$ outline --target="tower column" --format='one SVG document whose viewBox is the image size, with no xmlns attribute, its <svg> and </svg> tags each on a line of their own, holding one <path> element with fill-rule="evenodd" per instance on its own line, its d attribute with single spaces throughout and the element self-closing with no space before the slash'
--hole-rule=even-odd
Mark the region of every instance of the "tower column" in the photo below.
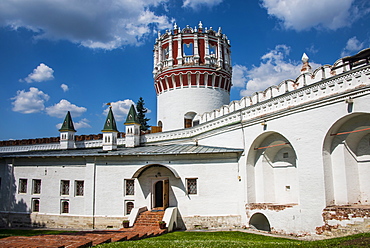
<svg viewBox="0 0 370 248">
<path fill-rule="evenodd" d="M 199 64 L 199 57 L 198 42 L 198 35 L 196 34 L 194 34 L 194 60 L 195 64 Z"/>
<path fill-rule="evenodd" d="M 182 53 L 182 40 L 181 33 L 179 33 L 177 37 L 178 45 L 178 55 L 177 57 L 178 65 L 182 65 L 183 64 L 182 61 L 183 60 Z"/>
<path fill-rule="evenodd" d="M 205 47 L 205 64 L 208 65 L 210 64 L 209 51 L 209 39 L 207 34 L 204 35 Z"/>
<path fill-rule="evenodd" d="M 172 35 L 170 35 L 169 48 L 169 55 L 168 62 L 168 66 L 172 67 L 173 65 L 173 39 Z"/>
<path fill-rule="evenodd" d="M 218 37 L 218 43 L 217 41 L 218 49 L 217 47 L 218 58 L 217 63 L 219 67 L 222 67 L 223 60 L 222 56 L 221 41 L 221 37 Z"/>
</svg>

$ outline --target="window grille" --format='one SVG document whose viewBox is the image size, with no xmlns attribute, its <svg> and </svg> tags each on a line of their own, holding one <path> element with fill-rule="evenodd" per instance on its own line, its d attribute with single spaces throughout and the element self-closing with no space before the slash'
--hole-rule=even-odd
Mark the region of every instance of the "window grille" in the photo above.
<svg viewBox="0 0 370 248">
<path fill-rule="evenodd" d="M 61 195 L 69 195 L 69 182 L 70 184 L 69 180 L 62 180 L 61 183 Z"/>
<path fill-rule="evenodd" d="M 40 204 L 40 203 L 39 199 L 33 199 L 32 206 L 32 212 L 39 212 Z"/>
<path fill-rule="evenodd" d="M 197 179 L 187 179 L 187 190 L 188 194 L 197 194 Z"/>
<path fill-rule="evenodd" d="M 76 196 L 83 196 L 84 194 L 84 181 L 77 181 L 75 182 L 76 188 Z"/>
<path fill-rule="evenodd" d="M 33 182 L 33 194 L 40 194 L 41 192 L 41 180 L 37 179 L 34 179 Z"/>
<path fill-rule="evenodd" d="M 62 206 L 62 213 L 69 213 L 69 201 L 62 201 L 61 208 Z"/>
<path fill-rule="evenodd" d="M 134 180 L 128 179 L 129 180 L 125 180 L 125 187 L 126 195 L 134 195 L 135 191 L 134 184 Z"/>
<path fill-rule="evenodd" d="M 19 193 L 27 193 L 27 179 L 19 179 Z"/>
</svg>

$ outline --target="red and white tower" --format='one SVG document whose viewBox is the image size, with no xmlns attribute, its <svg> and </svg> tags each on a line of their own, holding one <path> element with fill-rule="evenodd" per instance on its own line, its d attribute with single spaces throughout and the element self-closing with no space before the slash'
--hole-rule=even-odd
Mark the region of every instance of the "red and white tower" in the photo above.
<svg viewBox="0 0 370 248">
<path fill-rule="evenodd" d="M 175 23 L 173 31 L 167 31 L 163 34 L 158 33 L 158 37 L 154 46 L 154 84 L 157 95 L 157 117 L 158 125 L 162 126 L 162 130 L 166 131 L 190 127 L 196 124 L 200 115 L 221 107 L 222 105 L 229 104 L 232 72 L 230 49 L 230 45 L 229 41 L 220 28 L 216 31 L 211 28 L 203 28 L 201 21 L 197 28 L 187 27 L 181 30 Z"/>
</svg>

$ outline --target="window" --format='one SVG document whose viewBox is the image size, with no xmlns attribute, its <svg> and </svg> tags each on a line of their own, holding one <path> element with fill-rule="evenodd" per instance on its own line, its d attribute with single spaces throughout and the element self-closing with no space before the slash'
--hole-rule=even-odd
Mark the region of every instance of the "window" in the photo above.
<svg viewBox="0 0 370 248">
<path fill-rule="evenodd" d="M 32 212 L 39 212 L 40 204 L 40 203 L 39 199 L 32 199 Z"/>
<path fill-rule="evenodd" d="M 61 205 L 61 212 L 64 213 L 69 213 L 69 201 L 67 200 L 62 200 Z"/>
<path fill-rule="evenodd" d="M 283 158 L 288 158 L 289 157 L 289 153 L 288 152 L 284 152 L 286 153 L 283 153 Z"/>
<path fill-rule="evenodd" d="M 33 194 L 40 194 L 41 192 L 41 180 L 39 179 L 34 179 L 33 182 Z"/>
<path fill-rule="evenodd" d="M 188 194 L 197 194 L 197 179 L 195 178 L 193 179 L 186 179 L 187 186 L 187 190 Z"/>
<path fill-rule="evenodd" d="M 125 182 L 125 195 L 134 195 L 135 191 L 134 184 L 134 180 L 132 179 L 126 179 Z"/>
<path fill-rule="evenodd" d="M 129 202 L 127 202 L 126 205 L 126 215 L 129 215 L 134 207 L 134 203 L 131 201 Z"/>
<path fill-rule="evenodd" d="M 84 194 L 84 181 L 75 181 L 75 188 L 76 186 L 75 195 L 78 196 L 83 196 Z"/>
<path fill-rule="evenodd" d="M 68 180 L 61 180 L 61 195 L 69 195 L 69 185 L 70 181 Z"/>
<path fill-rule="evenodd" d="M 27 193 L 27 179 L 19 179 L 19 191 L 17 192 L 22 193 Z"/>
</svg>

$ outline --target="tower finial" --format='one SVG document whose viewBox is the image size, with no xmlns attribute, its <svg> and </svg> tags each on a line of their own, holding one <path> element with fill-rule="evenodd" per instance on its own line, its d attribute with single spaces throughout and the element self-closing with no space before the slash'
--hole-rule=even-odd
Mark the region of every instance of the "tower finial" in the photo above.
<svg viewBox="0 0 370 248">
<path fill-rule="evenodd" d="M 198 26 L 200 29 L 203 28 L 203 25 L 201 21 L 200 21 L 198 25 Z"/>
<path fill-rule="evenodd" d="M 302 75 L 304 73 L 310 72 L 312 68 L 311 67 L 309 64 L 309 58 L 306 53 L 303 53 L 303 55 L 301 59 L 303 64 L 301 70 Z"/>
</svg>

